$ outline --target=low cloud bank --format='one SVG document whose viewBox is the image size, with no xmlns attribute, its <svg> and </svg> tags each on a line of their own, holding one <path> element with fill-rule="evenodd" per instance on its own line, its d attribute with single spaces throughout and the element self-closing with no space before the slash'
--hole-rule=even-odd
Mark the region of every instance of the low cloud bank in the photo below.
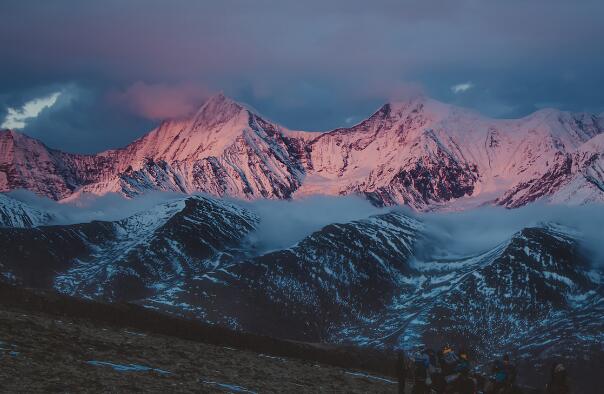
<svg viewBox="0 0 604 394">
<path fill-rule="evenodd" d="M 273 200 L 263 200 L 247 201 L 232 199 L 226 200 L 254 212 L 261 219 L 258 228 L 250 237 L 250 241 L 261 251 L 286 248 L 294 244 L 303 238 L 331 223 L 340 223 L 364 218 L 386 211 L 371 205 L 366 199 L 350 196 L 342 197 L 320 196 L 313 196 L 293 201 Z M 151 192 L 129 200 L 118 194 L 112 193 L 103 196 L 85 195 L 70 202 L 60 203 L 25 190 L 18 190 L 8 193 L 9 196 L 52 215 L 53 219 L 51 224 L 69 224 L 89 222 L 95 220 L 116 221 L 149 209 L 164 202 L 186 197 L 182 194 L 165 192 Z"/>
<path fill-rule="evenodd" d="M 604 206 L 598 204 L 581 206 L 571 206 L 536 204 L 510 210 L 498 207 L 486 207 L 460 212 L 443 212 L 419 214 L 415 215 L 426 224 L 426 232 L 427 238 L 424 252 L 435 257 L 450 257 L 465 256 L 480 253 L 494 247 L 507 240 L 517 232 L 528 227 L 542 226 L 546 224 L 556 224 L 577 232 L 583 246 L 592 257 L 594 262 L 604 263 L 604 231 L 602 227 L 604 220 Z M 433 245 L 438 245 L 437 251 Z"/>
<path fill-rule="evenodd" d="M 110 193 L 102 196 L 86 195 L 70 202 L 60 203 L 25 190 L 18 190 L 6 193 L 11 197 L 50 214 L 53 218 L 50 224 L 70 224 L 90 222 L 95 220 L 114 221 L 125 218 L 139 212 L 147 210 L 161 203 L 184 197 L 180 194 L 165 192 L 151 192 L 133 199 L 127 199 L 116 193 Z"/>
<path fill-rule="evenodd" d="M 365 218 L 377 214 L 386 212 L 386 210 L 375 207 L 366 200 L 359 197 L 349 196 L 342 197 L 324 196 L 311 196 L 303 199 L 290 201 L 278 200 L 259 200 L 241 203 L 245 207 L 253 211 L 259 216 L 261 221 L 258 230 L 250 236 L 250 240 L 262 251 L 280 249 L 290 247 L 312 233 L 331 223 L 342 223 Z"/>
<path fill-rule="evenodd" d="M 566 227 L 576 232 L 583 246 L 593 262 L 604 265 L 604 206 L 598 204 L 582 206 L 570 206 L 534 204 L 511 210 L 498 207 L 486 207 L 458 212 L 443 212 L 415 213 L 405 208 L 391 208 L 401 210 L 425 223 L 425 238 L 418 249 L 418 258 L 453 258 L 478 254 L 488 250 L 507 240 L 523 228 L 555 224 Z M 311 196 L 307 198 L 292 201 L 274 200 L 264 200 L 246 201 L 230 199 L 228 200 L 253 212 L 261 219 L 258 229 L 250 235 L 250 240 L 260 252 L 290 247 L 314 232 L 331 223 L 344 223 L 387 212 L 392 209 L 377 208 L 364 199 L 358 197 Z M 52 224 L 70 224 L 101 220 L 113 221 L 122 219 L 138 212 L 147 210 L 161 203 L 184 197 L 181 193 L 152 192 L 133 199 L 127 199 L 117 194 L 108 194 L 104 196 L 85 196 L 68 203 L 59 203 L 23 190 L 7 193 L 12 197 L 51 214 L 53 218 Z"/>
</svg>

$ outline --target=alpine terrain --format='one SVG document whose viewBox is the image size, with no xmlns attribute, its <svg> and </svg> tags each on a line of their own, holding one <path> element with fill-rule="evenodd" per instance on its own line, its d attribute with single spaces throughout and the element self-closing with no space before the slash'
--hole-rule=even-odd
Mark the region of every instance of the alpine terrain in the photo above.
<svg viewBox="0 0 604 394">
<path fill-rule="evenodd" d="M 468 350 L 479 368 L 486 371 L 492 359 L 508 352 L 519 366 L 519 382 L 542 386 L 552 361 L 564 360 L 577 389 L 593 393 L 595 371 L 604 369 L 604 269 L 596 253 L 586 247 L 595 235 L 551 220 L 523 227 L 495 244 L 473 253 L 441 253 L 452 246 L 435 235 L 435 225 L 422 211 L 463 210 L 491 204 L 513 209 L 533 203 L 600 206 L 604 199 L 604 119 L 600 116 L 545 110 L 514 120 L 490 119 L 468 110 L 422 97 L 386 105 L 356 126 L 320 133 L 287 130 L 222 95 L 216 95 L 188 119 L 169 120 L 126 147 L 90 155 L 63 153 L 11 129 L 0 132 L 0 192 L 24 189 L 57 201 L 66 209 L 84 196 L 117 193 L 130 200 L 151 191 L 173 192 L 160 203 L 114 220 L 93 220 L 67 224 L 48 210 L 20 200 L 12 193 L 0 194 L 0 280 L 11 286 L 57 292 L 67 296 L 120 305 L 126 303 L 174 317 L 211 324 L 222 329 L 301 343 L 333 344 L 386 351 L 455 344 Z M 263 219 L 256 206 L 244 200 L 269 199 L 294 200 L 317 194 L 361 196 L 380 208 L 378 214 L 326 224 L 286 246 L 267 251 L 258 241 Z"/>
<path fill-rule="evenodd" d="M 364 195 L 377 205 L 403 204 L 422 210 L 489 203 L 515 208 L 537 200 L 577 204 L 604 200 L 604 119 L 600 116 L 545 109 L 518 120 L 489 119 L 475 112 L 421 97 L 385 105 L 370 117 L 355 126 L 321 133 L 290 131 L 267 120 L 246 107 L 219 94 L 211 98 L 192 116 L 186 119 L 165 121 L 157 128 L 124 148 L 91 155 L 70 154 L 51 149 L 40 142 L 17 132 L 8 130 L 0 131 L 0 191 L 27 189 L 56 200 L 69 199 L 84 193 L 103 194 L 114 192 L 130 197 L 152 190 L 175 191 L 189 194 L 197 192 L 251 199 L 263 198 L 288 199 L 311 194 L 345 195 L 350 194 Z"/>
<path fill-rule="evenodd" d="M 31 227 L 7 227 L 0 229 L 0 272 L 4 281 L 14 285 L 54 290 L 68 295 L 108 302 L 130 302 L 159 311 L 241 331 L 298 341 L 347 344 L 380 349 L 413 349 L 423 344 L 438 346 L 449 341 L 469 349 L 479 363 L 488 363 L 495 354 L 511 353 L 518 362 L 546 366 L 553 360 L 567 359 L 572 376 L 588 379 L 587 372 L 602 366 L 604 321 L 604 270 L 591 259 L 582 246 L 583 234 L 567 227 L 551 223 L 523 229 L 495 247 L 474 255 L 443 258 L 425 251 L 445 249 L 420 217 L 395 209 L 360 220 L 327 225 L 284 250 L 260 251 L 252 240 L 260 220 L 254 210 L 234 202 L 199 195 L 176 198 L 118 221 Z M 525 383 L 542 383 L 546 377 L 529 369 L 519 377 Z"/>
</svg>

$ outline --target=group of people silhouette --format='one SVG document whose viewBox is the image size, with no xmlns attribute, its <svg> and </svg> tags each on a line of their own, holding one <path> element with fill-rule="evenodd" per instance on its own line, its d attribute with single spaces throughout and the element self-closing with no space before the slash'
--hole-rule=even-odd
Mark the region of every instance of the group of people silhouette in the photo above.
<svg viewBox="0 0 604 394">
<path fill-rule="evenodd" d="M 445 345 L 438 351 L 428 348 L 424 348 L 412 357 L 405 357 L 404 353 L 399 353 L 397 364 L 397 372 L 399 380 L 399 393 L 412 394 L 508 394 L 525 393 L 524 389 L 518 386 L 516 381 L 517 373 L 516 367 L 511 361 L 508 354 L 493 361 L 490 366 L 479 371 L 473 366 L 468 353 L 464 350 L 455 351 L 450 345 Z M 569 394 L 570 390 L 567 380 L 566 369 L 562 363 L 555 363 L 552 367 L 550 379 L 543 391 L 533 390 L 531 392 L 539 392 L 547 394 Z"/>
</svg>

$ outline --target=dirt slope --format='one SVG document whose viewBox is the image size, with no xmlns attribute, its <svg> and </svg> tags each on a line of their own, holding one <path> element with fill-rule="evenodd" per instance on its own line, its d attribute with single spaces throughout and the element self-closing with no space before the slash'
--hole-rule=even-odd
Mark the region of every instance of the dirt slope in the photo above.
<svg viewBox="0 0 604 394">
<path fill-rule="evenodd" d="M 393 379 L 375 374 L 289 357 L 282 357 L 216 344 L 210 344 L 144 330 L 121 327 L 117 324 L 108 324 L 83 318 L 38 311 L 30 305 L 15 306 L 3 296 L 0 300 L 0 392 L 248 392 L 306 392 L 391 393 L 397 391 Z M 38 295 L 32 294 L 28 300 L 37 299 Z"/>
</svg>

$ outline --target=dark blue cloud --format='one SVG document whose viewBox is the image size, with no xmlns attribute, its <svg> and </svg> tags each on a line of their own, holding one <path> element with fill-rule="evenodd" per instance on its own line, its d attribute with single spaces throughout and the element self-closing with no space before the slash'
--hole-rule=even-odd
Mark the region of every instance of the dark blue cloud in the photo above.
<svg viewBox="0 0 604 394">
<path fill-rule="evenodd" d="M 203 92 L 222 91 L 249 104 L 276 121 L 295 129 L 326 130 L 365 117 L 383 102 L 421 88 L 432 97 L 477 109 L 492 116 L 513 117 L 525 115 L 546 105 L 568 110 L 600 112 L 604 110 L 604 22 L 604 2 L 597 0 L 511 0 L 503 2 L 466 0 L 448 1 L 429 0 L 415 1 L 387 0 L 367 2 L 358 0 L 318 1 L 225 0 L 221 2 L 133 0 L 128 2 L 109 0 L 101 2 L 4 0 L 0 5 L 0 49 L 0 117 L 9 106 L 15 107 L 57 86 L 70 86 L 80 94 L 67 105 L 52 107 L 25 129 L 55 147 L 71 150 L 93 151 L 117 146 L 142 133 L 156 120 L 146 111 L 158 102 L 132 92 L 165 96 L 176 115 L 202 103 Z M 107 98 L 120 92 L 130 99 L 144 98 L 145 103 L 122 102 L 122 107 Z M 473 88 L 454 94 L 450 86 L 471 81 Z M 179 88 L 185 99 L 173 99 Z M 204 88 L 195 90 L 181 88 L 188 85 Z"/>
<path fill-rule="evenodd" d="M 102 90 L 92 87 L 82 88 L 74 84 L 70 84 L 57 87 L 62 93 L 54 106 L 41 112 L 38 117 L 27 122 L 27 126 L 22 131 L 33 137 L 41 140 L 50 147 L 70 152 L 85 153 L 94 153 L 105 149 L 122 147 L 148 131 L 154 126 L 154 122 L 131 113 L 122 108 L 114 106 L 104 98 L 105 94 Z"/>
</svg>

